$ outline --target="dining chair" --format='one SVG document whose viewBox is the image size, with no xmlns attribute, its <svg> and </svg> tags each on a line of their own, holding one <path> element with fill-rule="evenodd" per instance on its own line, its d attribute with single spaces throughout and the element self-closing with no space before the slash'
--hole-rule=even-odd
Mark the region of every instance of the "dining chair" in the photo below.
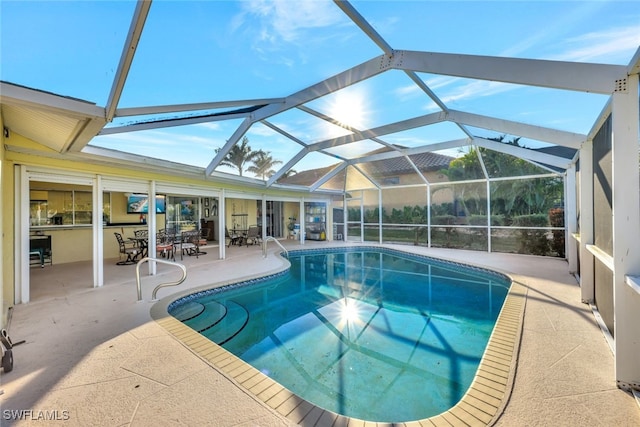
<svg viewBox="0 0 640 427">
<path fill-rule="evenodd" d="M 116 238 L 119 246 L 119 260 L 116 265 L 128 265 L 137 263 L 137 259 L 142 253 L 142 249 L 134 244 L 132 241 L 126 242 L 120 233 L 114 232 Z M 126 260 L 122 260 L 123 255 L 126 255 Z"/>
<path fill-rule="evenodd" d="M 156 235 L 156 253 L 162 255 L 162 257 L 169 258 L 170 255 L 174 262 L 175 260 L 175 256 L 174 237 L 170 236 L 165 233 L 158 232 Z"/>
<path fill-rule="evenodd" d="M 247 232 L 247 234 L 244 240 L 245 240 L 246 245 L 249 246 L 249 244 L 253 245 L 261 243 L 260 227 L 256 226 L 250 226 Z"/>
<path fill-rule="evenodd" d="M 181 254 L 181 261 L 185 253 L 190 256 L 195 255 L 197 259 L 201 253 L 199 249 L 200 231 L 196 230 L 182 232 L 179 247 Z"/>
<path fill-rule="evenodd" d="M 227 247 L 237 244 L 241 242 L 241 236 L 235 233 L 230 233 L 227 227 L 225 227 L 225 238 L 229 240 Z"/>
</svg>

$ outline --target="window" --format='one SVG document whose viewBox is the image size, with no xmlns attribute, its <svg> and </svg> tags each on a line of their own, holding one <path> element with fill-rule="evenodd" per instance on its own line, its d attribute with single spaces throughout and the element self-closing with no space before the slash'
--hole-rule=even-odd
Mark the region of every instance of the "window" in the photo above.
<svg viewBox="0 0 640 427">
<path fill-rule="evenodd" d="M 400 184 L 400 180 L 399 176 L 394 176 L 396 177 L 386 177 L 382 179 L 382 184 L 383 186 L 394 185 L 398 185 Z"/>
<path fill-rule="evenodd" d="M 93 198 L 91 190 L 64 190 L 58 189 L 38 190 L 34 189 L 30 191 L 30 226 L 34 227 L 49 226 L 63 226 L 88 225 L 92 224 Z M 103 221 L 108 222 L 110 215 L 111 197 L 110 193 L 103 193 Z"/>
</svg>

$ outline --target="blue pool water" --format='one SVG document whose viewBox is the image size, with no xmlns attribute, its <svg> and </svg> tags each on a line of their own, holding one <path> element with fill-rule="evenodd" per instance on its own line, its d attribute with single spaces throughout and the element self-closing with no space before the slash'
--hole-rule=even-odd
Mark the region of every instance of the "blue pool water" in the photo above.
<svg viewBox="0 0 640 427">
<path fill-rule="evenodd" d="M 490 271 L 385 249 L 367 248 L 304 251 L 290 254 L 291 268 L 287 272 L 267 278 L 190 295 L 171 304 L 168 311 L 174 316 L 255 367 L 301 397 L 323 408 L 348 416 L 379 422 L 399 422 L 426 418 L 443 412 L 456 404 L 471 384 L 510 284 L 507 277 Z"/>
</svg>

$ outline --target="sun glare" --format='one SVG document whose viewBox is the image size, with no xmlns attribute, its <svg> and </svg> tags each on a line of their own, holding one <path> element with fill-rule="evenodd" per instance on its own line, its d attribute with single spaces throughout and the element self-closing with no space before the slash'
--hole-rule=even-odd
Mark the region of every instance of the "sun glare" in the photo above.
<svg viewBox="0 0 640 427">
<path fill-rule="evenodd" d="M 345 298 L 341 313 L 342 321 L 347 323 L 351 323 L 359 320 L 359 314 L 358 309 L 354 301 L 349 301 L 351 300 Z"/>
<path fill-rule="evenodd" d="M 330 107 L 329 116 L 336 120 L 343 125 L 352 127 L 356 129 L 363 130 L 365 122 L 364 99 L 360 93 L 354 92 L 345 93 L 341 92 L 337 94 Z"/>
</svg>

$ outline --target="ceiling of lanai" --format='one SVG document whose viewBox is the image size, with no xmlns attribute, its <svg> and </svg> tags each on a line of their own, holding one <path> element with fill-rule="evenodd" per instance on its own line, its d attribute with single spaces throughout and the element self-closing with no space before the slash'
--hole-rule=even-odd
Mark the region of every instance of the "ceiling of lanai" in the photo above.
<svg viewBox="0 0 640 427">
<path fill-rule="evenodd" d="M 129 164 L 136 167 L 199 175 L 209 179 L 240 180 L 251 186 L 283 187 L 289 171 L 322 171 L 304 190 L 336 190 L 334 179 L 352 169 L 377 186 L 382 185 L 367 173 L 367 164 L 393 159 L 418 173 L 425 153 L 455 156 L 478 147 L 504 152 L 538 164 L 551 171 L 564 170 L 571 160 L 554 154 L 553 147 L 579 149 L 615 89 L 615 82 L 639 71 L 638 45 L 613 55 L 610 63 L 587 60 L 567 60 L 552 50 L 528 58 L 526 46 L 545 36 L 544 43 L 568 43 L 569 33 L 557 29 L 568 20 L 549 15 L 549 27 L 519 31 L 507 22 L 491 22 L 500 7 L 521 15 L 526 2 L 501 3 L 495 2 L 452 2 L 460 7 L 441 11 L 431 2 L 274 2 L 269 10 L 249 9 L 251 2 L 85 2 L 95 7 L 75 7 L 74 13 L 85 14 L 72 47 L 54 46 L 68 62 L 67 74 L 75 89 L 66 91 L 60 83 L 10 74 L 12 63 L 4 58 L 0 91 L 3 125 L 11 132 L 18 133 L 51 149 L 43 151 L 6 142 L 6 149 L 108 164 Z M 245 172 L 244 176 L 220 163 L 227 153 L 246 136 L 252 148 L 268 151 L 275 161 L 273 176 L 263 179 Z M 94 74 L 74 75 L 73 61 L 96 61 Z M 525 149 L 492 141 L 492 137 L 519 138 Z M 504 42 L 490 48 L 476 41 L 479 33 Z M 456 17 L 475 18 L 474 25 L 455 26 Z M 12 27 L 3 24 L 2 43 L 10 43 Z M 255 35 L 249 49 L 239 50 L 239 40 L 246 40 Z M 38 34 L 39 19 L 35 16 L 30 31 Z M 3 6 L 3 19 L 10 20 L 12 10 Z M 228 13 L 235 18 L 233 23 L 221 21 Z M 247 25 L 249 16 L 264 18 Z M 93 30 L 101 24 L 113 32 Z M 600 29 L 583 28 L 584 35 Z M 46 39 L 46 24 L 39 37 Z"/>
</svg>

